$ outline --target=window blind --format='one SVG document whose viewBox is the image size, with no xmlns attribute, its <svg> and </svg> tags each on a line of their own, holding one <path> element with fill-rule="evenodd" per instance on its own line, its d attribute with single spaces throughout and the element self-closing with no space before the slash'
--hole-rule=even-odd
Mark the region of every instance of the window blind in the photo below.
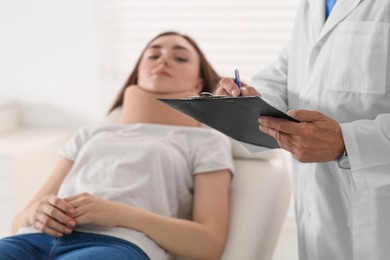
<svg viewBox="0 0 390 260">
<path fill-rule="evenodd" d="M 100 24 L 102 38 L 102 69 L 103 85 L 105 96 L 112 96 L 113 88 L 119 88 L 124 82 L 134 65 L 140 53 L 150 39 L 161 32 L 171 30 L 187 34 L 195 39 L 218 73 L 224 76 L 233 76 L 234 68 L 239 68 L 242 81 L 249 81 L 254 74 L 277 58 L 278 53 L 282 50 L 288 39 L 299 0 L 242 0 L 238 1 L 226 0 L 167 0 L 163 1 L 155 0 L 108 0 L 100 2 L 99 10 Z"/>
</svg>

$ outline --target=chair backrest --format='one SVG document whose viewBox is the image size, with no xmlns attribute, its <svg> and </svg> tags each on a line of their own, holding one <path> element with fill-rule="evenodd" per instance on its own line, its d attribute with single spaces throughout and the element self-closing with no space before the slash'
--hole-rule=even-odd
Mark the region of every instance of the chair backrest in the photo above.
<svg viewBox="0 0 390 260">
<path fill-rule="evenodd" d="M 271 260 L 286 214 L 289 205 L 291 194 L 291 189 L 290 180 L 288 172 L 288 163 L 283 154 L 280 150 L 270 150 L 252 154 L 247 153 L 238 142 L 231 139 L 233 153 L 236 173 L 231 188 L 231 215 L 228 239 L 221 260 Z M 120 112 L 120 108 L 113 111 L 104 121 L 108 123 L 118 122 Z M 178 256 L 173 258 L 176 260 L 186 259 Z"/>
</svg>

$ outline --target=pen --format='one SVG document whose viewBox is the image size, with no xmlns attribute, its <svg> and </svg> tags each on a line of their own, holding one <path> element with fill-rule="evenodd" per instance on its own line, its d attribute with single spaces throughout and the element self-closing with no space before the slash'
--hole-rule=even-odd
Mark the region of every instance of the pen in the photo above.
<svg viewBox="0 0 390 260">
<path fill-rule="evenodd" d="M 235 69 L 234 73 L 235 71 L 235 83 L 238 87 L 239 89 L 241 86 L 239 73 L 239 70 L 237 69 Z"/>
<path fill-rule="evenodd" d="M 239 73 L 239 70 L 237 69 L 236 68 L 234 72 L 235 74 L 235 83 L 238 87 L 240 90 L 241 85 Z M 240 95 L 238 96 L 241 96 L 241 92 Z"/>
</svg>

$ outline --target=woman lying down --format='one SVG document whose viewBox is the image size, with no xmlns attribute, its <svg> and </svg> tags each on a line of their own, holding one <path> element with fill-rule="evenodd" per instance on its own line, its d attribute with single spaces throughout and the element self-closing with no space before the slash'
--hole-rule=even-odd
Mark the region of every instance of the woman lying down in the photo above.
<svg viewBox="0 0 390 260">
<path fill-rule="evenodd" d="M 120 123 L 113 125 L 89 126 L 80 129 L 59 152 L 61 156 L 55 170 L 25 209 L 16 216 L 13 223 L 13 232 L 18 234 L 0 240 L 0 259 L 154 259 L 159 260 L 168 259 L 173 255 L 181 255 L 193 259 L 218 259 L 222 253 L 227 235 L 229 206 L 228 192 L 232 177 L 233 165 L 229 141 L 226 137 L 214 130 L 200 127 L 198 122 L 156 100 L 157 97 L 174 98 L 197 95 L 202 91 L 212 92 L 216 86 L 219 78 L 195 43 L 189 37 L 169 32 L 157 36 L 148 44 L 112 108 L 122 108 Z"/>
</svg>

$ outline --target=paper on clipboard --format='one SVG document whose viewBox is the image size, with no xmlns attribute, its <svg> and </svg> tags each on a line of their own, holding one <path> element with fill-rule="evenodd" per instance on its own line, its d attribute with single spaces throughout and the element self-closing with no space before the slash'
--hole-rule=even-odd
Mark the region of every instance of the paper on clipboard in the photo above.
<svg viewBox="0 0 390 260">
<path fill-rule="evenodd" d="M 236 140 L 249 144 L 271 148 L 279 148 L 278 143 L 270 136 L 262 132 L 258 129 L 259 125 L 258 120 L 259 116 L 272 116 L 298 122 L 298 121 L 272 106 L 258 96 L 254 96 L 248 97 L 244 96 L 240 97 L 214 96 L 210 95 L 206 96 L 192 97 L 180 99 L 168 99 L 160 98 L 159 100 L 172 107 L 192 117 L 198 121 L 227 135 Z"/>
</svg>

